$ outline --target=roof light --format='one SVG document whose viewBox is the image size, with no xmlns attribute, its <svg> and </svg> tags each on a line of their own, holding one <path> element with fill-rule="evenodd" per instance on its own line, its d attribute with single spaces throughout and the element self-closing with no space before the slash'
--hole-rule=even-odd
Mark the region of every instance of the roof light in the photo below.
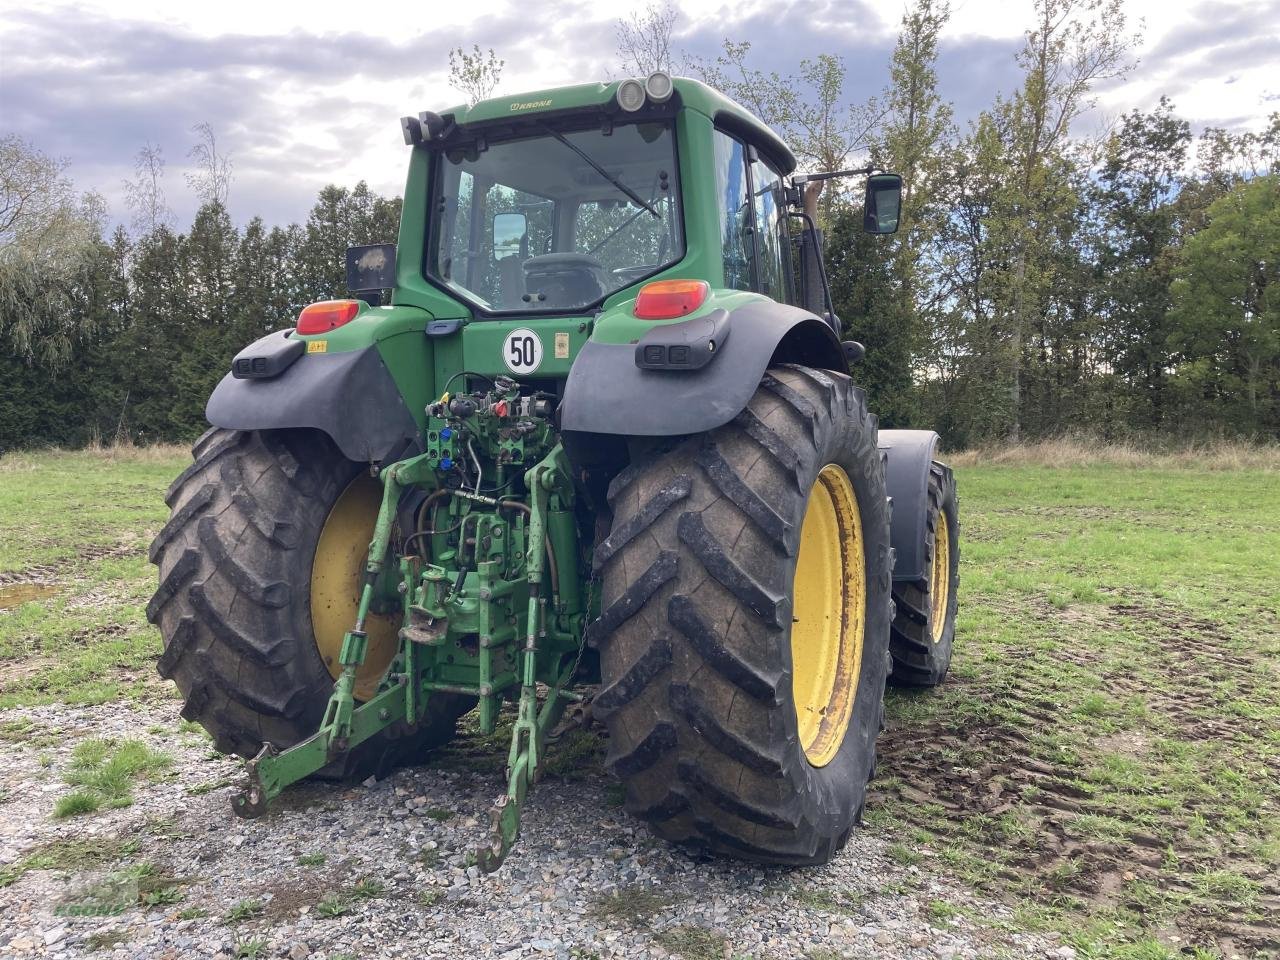
<svg viewBox="0 0 1280 960">
<path fill-rule="evenodd" d="M 616 92 L 616 98 L 619 105 L 624 111 L 633 112 L 644 106 L 646 94 L 644 84 L 635 79 L 625 79 L 619 85 Z"/>
<path fill-rule="evenodd" d="M 360 300 L 330 300 L 310 304 L 301 311 L 296 328 L 298 333 L 303 335 L 326 333 L 351 321 L 360 312 Z"/>
<path fill-rule="evenodd" d="M 656 71 L 649 76 L 645 83 L 645 89 L 649 98 L 657 103 L 662 103 L 668 100 L 672 95 L 674 88 L 672 77 L 664 71 Z"/>
<path fill-rule="evenodd" d="M 634 314 L 637 318 L 647 320 L 666 320 L 688 315 L 703 305 L 711 293 L 707 281 L 683 279 L 653 281 L 641 288 L 635 302 Z"/>
</svg>

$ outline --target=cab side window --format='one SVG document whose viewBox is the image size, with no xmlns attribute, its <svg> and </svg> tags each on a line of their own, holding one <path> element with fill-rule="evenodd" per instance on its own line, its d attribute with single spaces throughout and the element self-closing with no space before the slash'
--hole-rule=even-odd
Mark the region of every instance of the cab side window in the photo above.
<svg viewBox="0 0 1280 960">
<path fill-rule="evenodd" d="M 763 161 L 756 159 L 751 162 L 753 203 L 759 263 L 758 291 L 779 302 L 794 302 L 791 278 L 790 247 L 787 230 L 787 220 L 782 178 Z"/>
<path fill-rule="evenodd" d="M 752 211 L 750 203 L 745 148 L 740 141 L 716 129 L 714 136 L 716 195 L 718 203 L 725 288 L 752 290 Z"/>
</svg>

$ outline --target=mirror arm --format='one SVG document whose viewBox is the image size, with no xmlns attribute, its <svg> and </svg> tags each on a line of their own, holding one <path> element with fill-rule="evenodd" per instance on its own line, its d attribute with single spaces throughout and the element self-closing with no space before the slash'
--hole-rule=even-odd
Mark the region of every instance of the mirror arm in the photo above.
<svg viewBox="0 0 1280 960">
<path fill-rule="evenodd" d="M 880 168 L 873 166 L 869 167 L 824 173 L 799 175 L 792 178 L 792 184 L 796 186 L 811 182 L 823 181 L 831 179 L 849 176 L 870 175 L 876 173 Z"/>
</svg>

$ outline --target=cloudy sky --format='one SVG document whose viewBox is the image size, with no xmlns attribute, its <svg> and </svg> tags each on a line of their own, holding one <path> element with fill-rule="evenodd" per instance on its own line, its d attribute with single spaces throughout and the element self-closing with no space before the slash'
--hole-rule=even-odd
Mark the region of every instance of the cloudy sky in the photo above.
<svg viewBox="0 0 1280 960">
<path fill-rule="evenodd" d="M 235 165 L 229 206 L 237 221 L 261 213 L 270 223 L 304 219 L 319 186 L 365 179 L 380 192 L 399 193 L 406 159 L 397 118 L 459 100 L 447 83 L 447 51 L 458 45 L 492 47 L 507 61 L 500 90 L 508 93 L 603 77 L 612 65 L 615 20 L 644 4 L 470 0 L 464 3 L 306 3 L 260 0 L 181 4 L 166 0 L 31 4 L 0 0 L 0 134 L 16 132 L 50 154 L 66 158 L 77 186 L 102 191 L 117 218 L 127 219 L 120 188 L 142 143 L 159 143 L 167 161 L 166 194 L 181 223 L 187 223 L 196 201 L 182 180 L 194 122 L 209 121 Z M 1127 80 L 1104 89 L 1089 123 L 1097 129 L 1132 107 L 1150 108 L 1165 94 L 1196 129 L 1206 125 L 1257 129 L 1280 104 L 1280 0 L 1127 0 L 1132 26 L 1144 29 L 1138 67 Z M 802 57 L 830 51 L 845 57 L 852 91 L 871 93 L 883 88 L 902 5 L 864 0 L 685 1 L 677 31 L 677 46 L 694 54 L 712 55 L 723 37 L 752 40 L 761 66 L 787 71 Z M 964 121 L 1018 83 L 1014 55 L 1032 13 L 1031 0 L 953 0 L 954 16 L 942 44 L 939 68 L 942 90 Z"/>
</svg>

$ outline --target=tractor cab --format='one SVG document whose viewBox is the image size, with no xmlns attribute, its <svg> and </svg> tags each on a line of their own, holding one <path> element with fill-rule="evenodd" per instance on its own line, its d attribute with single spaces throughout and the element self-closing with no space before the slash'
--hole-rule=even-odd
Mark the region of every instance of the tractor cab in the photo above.
<svg viewBox="0 0 1280 960">
<path fill-rule="evenodd" d="M 796 158 L 776 134 L 737 104 L 698 81 L 655 73 L 646 80 L 583 85 L 402 118 L 403 137 L 416 149 L 400 245 L 422 250 L 414 284 L 457 299 L 479 320 L 512 316 L 592 315 L 635 297 L 647 281 L 666 279 L 701 280 L 712 290 L 749 291 L 829 317 L 830 305 L 813 216 L 805 212 L 803 183 L 872 171 L 843 171 L 793 179 Z M 897 229 L 899 178 L 882 174 L 869 182 L 865 220 L 869 232 L 886 233 Z M 412 210 L 408 198 L 420 191 L 426 202 Z"/>
</svg>

